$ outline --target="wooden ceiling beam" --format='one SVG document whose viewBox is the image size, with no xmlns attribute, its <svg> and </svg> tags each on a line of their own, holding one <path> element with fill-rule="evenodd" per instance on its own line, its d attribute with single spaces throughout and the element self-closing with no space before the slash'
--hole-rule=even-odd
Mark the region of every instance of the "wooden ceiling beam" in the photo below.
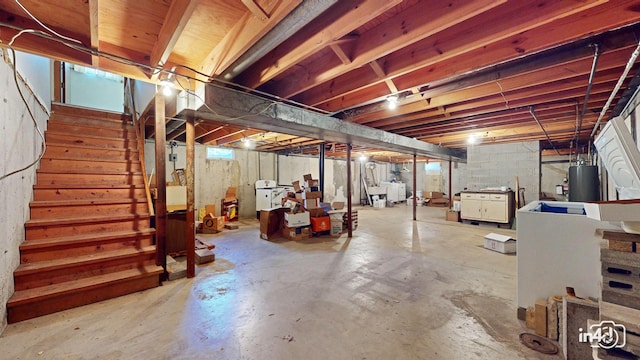
<svg viewBox="0 0 640 360">
<path fill-rule="evenodd" d="M 99 0 L 89 0 L 89 25 L 90 41 L 90 45 L 91 49 L 95 51 L 99 50 Z M 99 67 L 99 56 L 96 54 L 92 54 L 92 67 Z"/>
<path fill-rule="evenodd" d="M 458 26 L 449 28 L 441 32 L 382 58 L 385 62 L 388 75 L 401 90 L 422 85 L 457 74 L 462 74 L 486 66 L 503 62 L 514 57 L 514 52 L 530 53 L 577 39 L 587 37 L 593 33 L 592 29 L 606 29 L 611 28 L 603 14 L 599 13 L 591 17 L 583 16 L 582 12 L 599 10 L 612 17 L 612 21 L 617 24 L 628 24 L 640 18 L 639 14 L 628 11 L 621 15 L 618 5 L 602 5 L 607 7 L 605 12 L 597 6 L 603 1 L 589 1 L 579 4 L 556 0 L 542 4 L 535 2 L 509 3 L 496 9 L 485 16 L 479 16 Z M 342 76 L 323 80 L 328 81 L 294 98 L 297 101 L 313 105 L 328 111 L 337 111 L 360 103 L 357 93 L 363 91 L 369 93 L 369 98 L 383 95 L 371 93 L 368 89 L 379 80 L 348 73 Z M 568 18 L 577 24 L 570 27 L 562 25 L 559 21 Z M 561 36 L 548 34 L 549 28 L 558 33 L 562 27 Z M 592 18 L 597 18 L 595 27 L 590 25 Z M 553 20 L 558 20 L 558 24 L 552 24 Z M 352 99 L 344 94 L 351 94 Z"/>
<path fill-rule="evenodd" d="M 270 54 L 261 59 L 236 79 L 240 84 L 252 88 L 256 88 L 293 67 L 319 50 L 328 46 L 335 41 L 347 35 L 354 30 L 370 21 L 403 1 L 399 0 L 361 0 L 354 2 L 339 2 L 328 11 L 332 12 L 319 28 L 307 29 L 298 34 L 299 41 L 288 41 L 278 47 Z"/>
<path fill-rule="evenodd" d="M 301 0 L 283 0 L 281 1 L 268 2 L 270 6 L 263 9 L 268 16 L 267 20 L 263 22 L 249 11 L 241 18 L 225 36 L 209 53 L 197 68 L 202 72 L 214 76 L 218 76 L 236 61 L 241 55 L 247 51 L 260 39 L 271 30 L 294 9 L 303 1 Z"/>
<path fill-rule="evenodd" d="M 409 8 L 368 32 L 360 35 L 360 39 L 354 51 L 352 62 L 347 66 L 329 68 L 321 62 L 315 62 L 312 73 L 302 76 L 297 70 L 288 75 L 297 80 L 278 84 L 277 82 L 271 86 L 267 86 L 267 91 L 272 92 L 282 97 L 289 98 L 362 66 L 376 59 L 427 38 L 447 28 L 471 18 L 502 4 L 505 0 L 449 1 L 425 0 Z M 431 21 L 423 21 L 425 8 L 429 10 Z M 260 84 L 270 79 L 263 77 Z"/>
<path fill-rule="evenodd" d="M 241 140 L 245 138 L 250 138 L 253 136 L 263 133 L 264 131 L 248 129 L 244 129 L 222 137 L 215 140 L 215 145 L 219 146 L 235 142 Z"/>
<path fill-rule="evenodd" d="M 259 4 L 257 4 L 255 0 L 241 0 L 242 2 L 254 16 L 262 22 L 266 22 L 269 18 L 269 15 L 261 8 Z"/>
<path fill-rule="evenodd" d="M 153 67 L 163 66 L 167 61 L 173 49 L 198 5 L 199 0 L 172 0 L 170 6 L 150 55 L 149 60 L 149 64 Z"/>
<path fill-rule="evenodd" d="M 91 55 L 71 48 L 57 41 L 43 37 L 38 34 L 28 33 L 23 33 L 13 42 L 13 47 L 17 50 L 48 57 L 58 60 L 89 66 L 92 65 Z M 41 26 L 31 19 L 7 12 L 0 9 L 0 22 L 15 26 L 17 29 L 12 28 L 0 25 L 0 46 L 7 47 L 13 37 L 17 35 L 20 31 L 19 29 L 42 29 Z M 62 35 L 78 40 L 82 43 L 82 46 L 89 46 L 91 39 L 83 34 L 72 33 L 66 30 L 53 26 L 49 26 L 54 30 Z"/>
</svg>

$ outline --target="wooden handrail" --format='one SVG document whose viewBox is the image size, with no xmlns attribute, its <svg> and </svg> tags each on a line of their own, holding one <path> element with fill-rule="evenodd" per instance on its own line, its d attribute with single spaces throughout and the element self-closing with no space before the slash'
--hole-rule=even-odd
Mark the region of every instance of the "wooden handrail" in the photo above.
<svg viewBox="0 0 640 360">
<path fill-rule="evenodd" d="M 150 216 L 155 216 L 155 212 L 148 182 L 145 162 L 144 149 L 144 141 L 143 128 L 144 124 L 138 119 L 135 107 L 135 103 L 133 95 L 133 90 L 130 78 L 126 78 L 125 89 L 129 96 L 126 100 L 129 105 L 129 109 L 131 113 L 134 126 L 136 130 L 137 143 L 138 147 L 139 159 L 141 163 L 141 170 L 143 173 L 145 179 L 144 184 L 145 191 L 149 209 Z"/>
</svg>

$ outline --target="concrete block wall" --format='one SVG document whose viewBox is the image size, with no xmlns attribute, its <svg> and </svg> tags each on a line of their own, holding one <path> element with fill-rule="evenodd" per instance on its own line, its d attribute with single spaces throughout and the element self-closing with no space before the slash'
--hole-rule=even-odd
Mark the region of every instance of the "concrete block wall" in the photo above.
<svg viewBox="0 0 640 360">
<path fill-rule="evenodd" d="M 25 240 L 24 223 L 28 220 L 29 204 L 33 195 L 32 187 L 35 181 L 35 166 L 24 171 L 0 180 L 0 226 L 2 237 L 0 237 L 0 334 L 6 326 L 6 303 L 14 292 L 13 273 L 19 264 L 19 245 Z M 37 158 L 41 150 L 41 140 L 35 129 L 26 107 L 18 94 L 11 67 L 5 60 L 6 53 L 0 53 L 0 127 L 2 135 L 0 142 L 0 178 L 6 174 L 29 164 Z M 46 128 L 51 100 L 51 91 L 50 60 L 26 54 L 18 54 L 17 63 L 18 72 L 30 87 L 20 84 L 29 107 L 36 118 L 38 125 L 43 132 Z"/>
<path fill-rule="evenodd" d="M 569 156 L 546 156 L 542 158 L 541 173 L 541 192 L 544 192 L 546 196 L 554 197 L 556 200 L 563 201 L 567 201 L 564 196 L 555 194 L 556 185 L 563 185 L 563 178 L 568 178 L 568 170 L 570 165 Z"/>
<path fill-rule="evenodd" d="M 538 141 L 526 142 L 469 146 L 467 150 L 467 186 L 469 190 L 479 190 L 483 188 L 505 186 L 509 187 L 515 191 L 515 177 L 519 177 L 519 187 L 526 189 L 524 194 L 526 203 L 539 199 L 540 187 L 540 146 Z"/>
<path fill-rule="evenodd" d="M 452 194 L 458 193 L 464 190 L 468 187 L 468 180 L 467 163 L 459 163 L 451 162 L 452 166 L 451 179 L 449 179 L 449 161 L 441 161 L 441 174 L 444 180 L 443 183 L 444 192 L 447 193 L 449 192 L 449 183 L 451 180 L 452 188 Z"/>
</svg>

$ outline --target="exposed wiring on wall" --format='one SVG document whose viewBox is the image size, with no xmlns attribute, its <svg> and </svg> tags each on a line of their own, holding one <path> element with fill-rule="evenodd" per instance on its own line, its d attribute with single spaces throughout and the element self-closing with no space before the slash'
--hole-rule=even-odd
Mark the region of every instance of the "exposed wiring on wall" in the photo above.
<svg viewBox="0 0 640 360">
<path fill-rule="evenodd" d="M 0 177 L 0 181 L 1 181 L 8 177 L 26 170 L 34 166 L 39 163 L 44 154 L 46 149 L 45 138 L 43 133 L 38 125 L 37 121 L 24 95 L 19 83 L 18 78 L 18 74 L 16 60 L 16 55 L 15 50 L 11 47 L 9 47 L 10 52 L 11 51 L 13 59 L 13 76 L 16 87 L 20 96 L 33 123 L 36 130 L 42 141 L 41 144 L 41 152 L 33 162 L 24 167 L 10 172 Z M 11 60 L 5 57 L 5 62 L 10 62 Z M 12 43 L 19 34 L 18 34 L 12 39 Z"/>
</svg>

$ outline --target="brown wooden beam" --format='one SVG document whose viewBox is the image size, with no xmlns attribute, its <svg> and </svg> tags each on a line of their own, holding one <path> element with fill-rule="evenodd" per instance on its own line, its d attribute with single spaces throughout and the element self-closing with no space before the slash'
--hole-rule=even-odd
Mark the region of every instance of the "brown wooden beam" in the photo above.
<svg viewBox="0 0 640 360">
<path fill-rule="evenodd" d="M 195 275 L 195 202 L 194 194 L 195 184 L 195 137 L 194 118 L 192 115 L 188 115 L 186 123 L 186 168 L 185 168 L 187 200 L 186 229 L 185 239 L 186 243 L 187 261 L 187 278 L 193 278 Z"/>
<path fill-rule="evenodd" d="M 166 272 L 166 228 L 167 218 L 166 195 L 166 144 L 165 101 L 164 96 L 160 93 L 156 91 L 155 100 L 155 157 L 156 179 L 157 186 L 156 193 L 156 220 L 155 224 L 156 232 L 156 264 L 163 267 Z"/>
</svg>

